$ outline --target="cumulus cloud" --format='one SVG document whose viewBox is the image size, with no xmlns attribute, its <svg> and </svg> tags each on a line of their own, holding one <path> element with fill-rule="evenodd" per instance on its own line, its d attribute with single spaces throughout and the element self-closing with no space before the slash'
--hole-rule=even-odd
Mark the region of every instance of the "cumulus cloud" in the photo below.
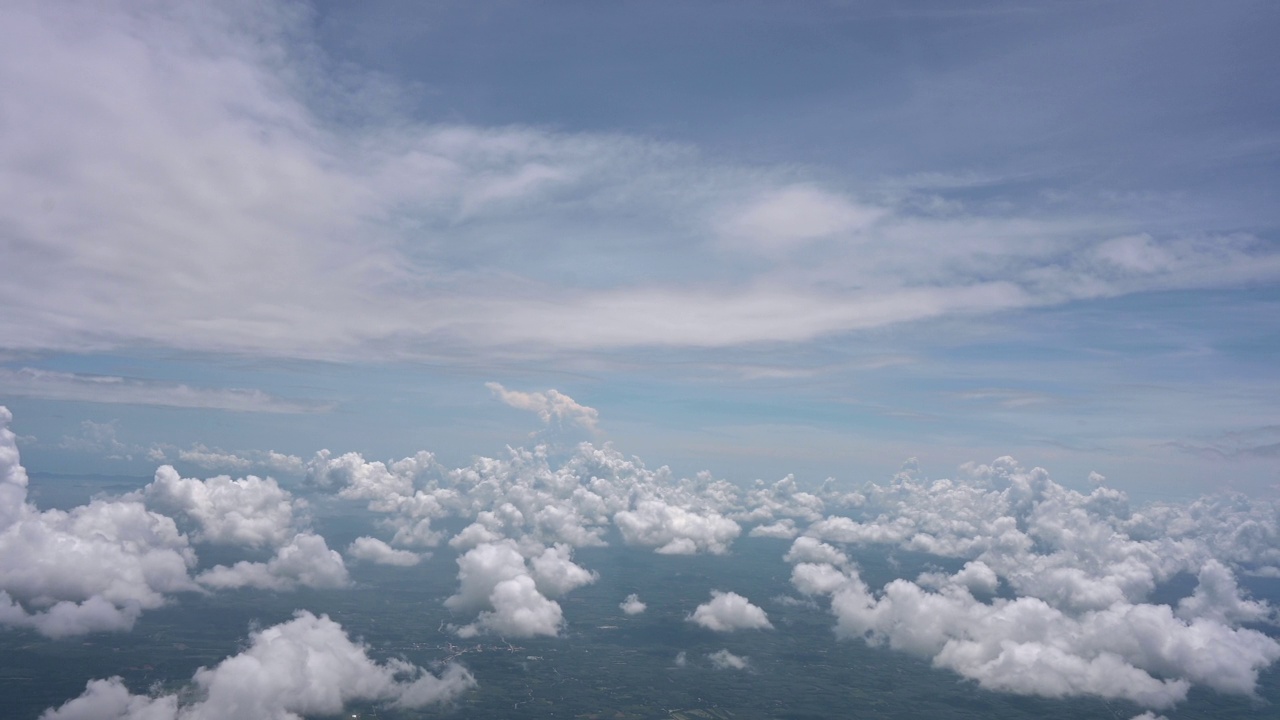
<svg viewBox="0 0 1280 720">
<path fill-rule="evenodd" d="M 807 536 L 796 538 L 791 547 L 783 558 L 788 562 L 795 563 L 803 562 L 812 563 L 825 563 L 837 566 L 844 566 L 849 564 L 849 559 L 843 552 L 831 545 Z"/>
<path fill-rule="evenodd" d="M 586 569 L 572 562 L 572 548 L 563 544 L 548 548 L 531 558 L 532 573 L 539 591 L 550 597 L 558 597 L 582 586 L 593 583 L 598 577 L 598 573 Z"/>
<path fill-rule="evenodd" d="M 432 527 L 432 522 L 449 514 L 449 506 L 457 507 L 462 500 L 453 489 L 436 487 L 428 490 L 416 489 L 418 483 L 441 471 L 430 452 L 421 452 L 412 457 L 404 458 L 389 465 L 380 461 L 367 461 L 357 453 L 348 453 L 334 458 L 328 450 L 320 450 L 307 464 L 306 478 L 309 483 L 323 489 L 336 490 L 341 498 L 367 501 L 368 509 L 388 514 L 388 522 L 395 530 L 392 544 L 411 547 L 433 547 L 441 542 L 443 534 Z"/>
<path fill-rule="evenodd" d="M 41 512 L 26 501 L 27 475 L 21 464 L 14 434 L 8 428 L 13 415 L 0 405 L 0 624 L 32 628 L 50 637 L 130 629 L 141 611 L 163 605 L 167 594 L 198 589 L 188 574 L 197 561 L 185 535 L 181 534 L 172 519 L 147 510 L 141 502 L 100 499 L 68 511 L 52 510 Z"/>
<path fill-rule="evenodd" d="M 1121 492 L 1101 486 L 1084 495 L 1059 486 L 1040 468 L 1028 470 L 1007 457 L 988 465 L 966 465 L 966 481 L 925 481 L 906 471 L 887 486 L 870 485 L 863 520 L 832 516 L 810 526 L 808 542 L 795 544 L 787 557 L 793 563 L 792 584 L 806 595 L 829 596 L 839 635 L 922 655 L 993 690 L 1058 697 L 1089 695 L 1124 699 L 1156 709 L 1182 702 L 1192 685 L 1205 685 L 1221 692 L 1253 694 L 1260 670 L 1280 659 L 1280 642 L 1239 623 L 1267 619 L 1273 611 L 1265 602 L 1245 598 L 1226 562 L 1270 559 L 1264 541 L 1276 518 L 1267 504 L 1265 512 L 1202 501 L 1183 508 L 1159 505 L 1135 512 Z M 850 544 L 889 544 L 944 556 L 972 558 L 956 573 L 925 572 L 914 582 L 898 578 L 872 593 L 852 565 L 836 566 L 840 558 L 816 543 L 817 539 Z M 1144 602 L 1155 587 L 1180 572 L 1198 572 L 1196 591 L 1173 606 Z M 1222 517 L 1251 529 L 1222 536 Z M 1006 581 L 1016 596 L 978 600 L 974 593 L 992 597 Z"/>
<path fill-rule="evenodd" d="M 152 696 L 131 694 L 120 677 L 90 681 L 82 695 L 42 714 L 40 720 L 221 720 L 228 718 L 258 718 L 276 720 L 300 720 L 303 716 L 338 715 L 352 701 L 377 702 L 392 708 L 414 709 L 450 702 L 477 685 L 472 675 L 461 666 L 450 662 L 438 676 L 402 660 L 392 659 L 380 664 L 369 657 L 365 646 L 351 641 L 341 626 L 327 617 L 299 611 L 293 620 L 252 633 L 248 648 L 210 668 L 200 668 L 182 693 Z"/>
<path fill-rule="evenodd" d="M 647 605 L 639 599 L 638 594 L 632 593 L 625 598 L 619 605 L 620 609 L 628 615 L 635 615 L 643 613 L 647 609 Z"/>
<path fill-rule="evenodd" d="M 195 579 L 203 586 L 218 589 L 231 589 L 249 587 L 277 590 L 289 590 L 299 586 L 318 588 L 334 588 L 348 586 L 350 579 L 341 555 L 336 551 L 330 550 L 322 537 L 311 532 L 297 533 L 289 543 L 280 547 L 273 558 L 266 562 L 241 561 L 230 566 L 218 565 L 199 574 Z"/>
<path fill-rule="evenodd" d="M 714 667 L 718 669 L 729 669 L 742 670 L 747 669 L 749 662 L 747 657 L 735 655 L 726 649 L 708 654 L 708 658 Z"/>
<path fill-rule="evenodd" d="M 624 510 L 615 515 L 614 520 L 626 541 L 633 545 L 656 546 L 655 552 L 662 554 L 691 554 L 702 552 L 721 554 L 728 552 L 729 543 L 740 534 L 741 528 L 737 523 L 713 511 L 701 513 L 691 511 L 660 499 L 637 501 L 633 510 Z"/>
<path fill-rule="evenodd" d="M 164 465 L 156 470 L 154 480 L 140 492 L 148 506 L 164 511 L 172 516 L 190 519 L 196 526 L 194 537 L 198 541 L 256 547 L 281 545 L 295 536 L 295 512 L 301 504 L 272 478 L 261 478 L 251 475 L 234 480 L 226 475 L 202 480 L 181 477 L 172 466 Z"/>
<path fill-rule="evenodd" d="M 529 637 L 539 635 L 557 635 L 564 618 L 559 604 L 539 593 L 534 580 L 529 576 L 524 574 L 496 583 L 487 600 L 493 609 L 481 612 L 475 622 L 458 630 L 459 637 L 472 637 L 485 631 L 513 637 Z"/>
<path fill-rule="evenodd" d="M 348 547 L 346 553 L 349 557 L 379 564 L 406 567 L 416 565 L 422 560 L 422 556 L 414 552 L 395 549 L 382 540 L 368 536 L 356 538 Z"/>
<path fill-rule="evenodd" d="M 795 538 L 798 533 L 794 520 L 786 518 L 772 524 L 754 526 L 748 534 L 751 537 L 767 537 L 781 539 L 790 539 Z"/>
<path fill-rule="evenodd" d="M 597 575 L 573 563 L 568 546 L 548 548 L 534 554 L 529 565 L 514 541 L 480 543 L 458 558 L 460 586 L 458 592 L 444 601 L 447 608 L 457 611 L 480 611 L 476 621 L 456 630 L 461 637 L 471 637 L 486 631 L 519 638 L 538 635 L 557 635 L 563 622 L 561 606 L 548 596 L 555 597 L 595 580 Z"/>
<path fill-rule="evenodd" d="M 764 610 L 752 604 L 744 597 L 736 593 L 713 590 L 711 601 L 698 606 L 687 619 L 703 627 L 718 632 L 728 632 L 741 629 L 773 629 Z"/>
</svg>

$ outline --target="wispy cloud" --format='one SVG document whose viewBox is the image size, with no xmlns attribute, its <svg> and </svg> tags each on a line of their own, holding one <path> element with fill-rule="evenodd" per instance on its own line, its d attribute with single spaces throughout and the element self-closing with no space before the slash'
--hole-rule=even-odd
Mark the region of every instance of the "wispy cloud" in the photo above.
<svg viewBox="0 0 1280 720">
<path fill-rule="evenodd" d="M 55 400 L 221 410 L 235 412 L 280 413 L 292 414 L 326 412 L 332 407 L 324 403 L 285 399 L 254 389 L 199 388 L 186 385 L 112 376 L 69 373 L 26 368 L 15 370 L 0 367 L 0 394 Z"/>
<path fill-rule="evenodd" d="M 919 175 L 857 192 L 792 166 L 760 167 L 707 158 L 699 149 L 631 135 L 421 123 L 401 117 L 334 125 L 299 78 L 327 73 L 297 16 L 279 8 L 241 17 L 222 5 L 157 14 L 122 3 L 116 8 L 37 4 L 10 6 L 0 30 L 0 78 L 17 113 L 0 142 L 0 183 L 16 191 L 0 210 L 7 232 L 0 335 L 11 350 L 79 350 L 143 344 L 189 350 L 348 360 L 503 353 L 557 353 L 642 346 L 727 348 L 765 342 L 790 343 L 940 317 L 995 313 L 1156 290 L 1233 286 L 1280 278 L 1280 252 L 1248 234 L 1161 234 L 1116 209 L 978 203 L 953 195 L 985 179 L 968 174 Z M 363 98 L 333 96 L 326 103 L 354 105 Z"/>
</svg>

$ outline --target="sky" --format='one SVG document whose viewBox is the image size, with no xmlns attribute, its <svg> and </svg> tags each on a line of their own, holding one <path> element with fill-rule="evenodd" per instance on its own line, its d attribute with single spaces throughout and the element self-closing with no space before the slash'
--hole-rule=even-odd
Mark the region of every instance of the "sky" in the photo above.
<svg viewBox="0 0 1280 720">
<path fill-rule="evenodd" d="M 1280 205 L 1280 80 L 1273 37 L 1280 10 L 1270 2 L 699 2 L 420 2 L 18 3 L 0 9 L 0 396 L 30 472 L 150 475 L 164 462 L 187 474 L 299 473 L 320 449 L 392 461 L 427 449 L 453 467 L 512 446 L 587 440 L 687 477 L 704 470 L 729 480 L 884 481 L 912 457 L 927 477 L 952 477 L 963 464 L 1010 456 L 1083 489 L 1094 472 L 1138 498 L 1186 498 L 1223 490 L 1273 495 L 1280 483 Z"/>
<path fill-rule="evenodd" d="M 0 636 L 6 663 L 76 651 L 86 662 L 39 687 L 70 679 L 84 692 L 53 695 L 42 719 L 302 718 L 369 706 L 408 711 L 494 703 L 496 679 L 468 657 L 387 656 L 359 637 L 360 614 L 326 614 L 323 603 L 412 584 L 413 631 L 444 643 L 553 639 L 629 623 L 652 656 L 712 638 L 719 651 L 676 654 L 671 668 L 763 674 L 738 639 L 780 637 L 793 617 L 820 618 L 823 639 L 895 652 L 998 696 L 1117 702 L 1139 720 L 1220 703 L 1242 717 L 1274 700 L 1280 642 L 1274 592 L 1280 557 L 1280 81 L 1275 2 L 520 2 L 13 1 L 0 6 Z M 270 593 L 250 626 L 204 628 L 238 646 L 144 687 L 94 637 L 164 638 L 166 622 L 246 601 Z M 697 598 L 665 591 L 672 576 L 699 583 Z M 606 586 L 617 593 L 602 610 L 578 599 Z M 769 566 L 746 553 L 776 544 Z"/>
</svg>

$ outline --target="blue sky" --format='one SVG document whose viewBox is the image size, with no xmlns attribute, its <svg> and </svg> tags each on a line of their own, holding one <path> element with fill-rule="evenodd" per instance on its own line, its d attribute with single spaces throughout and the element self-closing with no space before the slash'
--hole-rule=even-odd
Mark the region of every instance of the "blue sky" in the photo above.
<svg viewBox="0 0 1280 720">
<path fill-rule="evenodd" d="M 10 4 L 0 30 L 0 402 L 13 410 L 25 464 L 33 471 L 144 473 L 199 450 L 262 460 L 270 450 L 306 458 L 321 447 L 391 459 L 427 449 L 453 464 L 545 437 L 540 419 L 485 386 L 542 394 L 553 388 L 599 414 L 595 432 L 569 432 L 687 474 L 703 469 L 731 479 L 882 480 L 913 455 L 932 477 L 1008 454 L 1078 485 L 1094 470 L 1139 496 L 1185 495 L 1225 489 L 1274 493 L 1280 478 L 1280 209 L 1280 81 L 1273 35 L 1280 13 L 1273 3 L 781 3 L 230 3 L 166 9 L 123 3 Z"/>
</svg>

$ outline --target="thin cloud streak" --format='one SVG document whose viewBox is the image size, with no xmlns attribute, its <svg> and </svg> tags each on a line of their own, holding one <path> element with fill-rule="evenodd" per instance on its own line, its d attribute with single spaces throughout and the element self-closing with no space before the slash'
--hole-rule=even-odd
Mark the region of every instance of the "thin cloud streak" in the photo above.
<svg viewBox="0 0 1280 720">
<path fill-rule="evenodd" d="M 14 370 L 0 368 L 0 392 L 8 395 L 53 400 L 219 410 L 234 412 L 297 414 L 329 412 L 333 406 L 322 403 L 285 399 L 254 389 L 233 389 L 199 388 L 183 384 L 175 384 L 105 375 L 90 375 L 25 368 Z"/>
</svg>

